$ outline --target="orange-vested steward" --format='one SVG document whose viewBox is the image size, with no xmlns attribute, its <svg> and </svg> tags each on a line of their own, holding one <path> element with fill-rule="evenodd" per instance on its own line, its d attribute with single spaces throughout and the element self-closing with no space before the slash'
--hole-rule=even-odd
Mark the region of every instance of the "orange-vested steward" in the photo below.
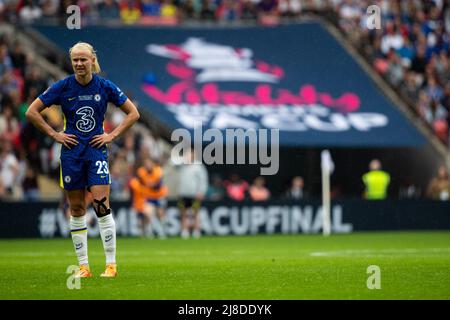
<svg viewBox="0 0 450 320">
<path fill-rule="evenodd" d="M 161 199 L 167 195 L 168 190 L 166 186 L 160 186 L 158 189 L 150 188 L 143 183 L 139 177 L 135 177 L 131 179 L 129 186 L 132 191 L 132 207 L 138 212 L 142 212 L 146 203 L 148 199 Z"/>
<path fill-rule="evenodd" d="M 152 190 L 154 195 L 148 197 L 154 200 L 158 200 L 166 196 L 168 192 L 167 187 L 163 185 L 162 179 L 163 177 L 163 170 L 161 166 L 155 165 L 150 172 L 144 167 L 140 167 L 137 171 L 137 176 L 143 184 L 151 190 Z"/>
<path fill-rule="evenodd" d="M 162 186 L 163 169 L 159 166 L 155 165 L 152 169 L 153 170 L 149 171 L 144 167 L 139 167 L 137 171 L 137 175 L 146 186 L 150 188 L 156 190 L 154 191 L 159 190 Z"/>
</svg>

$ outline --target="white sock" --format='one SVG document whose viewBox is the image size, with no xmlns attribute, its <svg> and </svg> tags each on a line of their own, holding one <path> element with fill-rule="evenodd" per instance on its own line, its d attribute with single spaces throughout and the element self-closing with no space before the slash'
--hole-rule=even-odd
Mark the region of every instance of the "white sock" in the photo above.
<svg viewBox="0 0 450 320">
<path fill-rule="evenodd" d="M 77 257 L 78 259 L 79 265 L 88 265 L 88 253 L 87 232 L 86 215 L 80 217 L 76 217 L 70 216 L 70 225 L 71 235 Z"/>
<path fill-rule="evenodd" d="M 181 232 L 181 237 L 185 239 L 189 238 L 189 231 L 187 229 L 183 229 Z"/>
<path fill-rule="evenodd" d="M 145 230 L 144 235 L 146 237 L 153 238 L 154 236 L 153 231 L 153 227 L 151 223 L 151 222 L 145 226 Z"/>
<path fill-rule="evenodd" d="M 113 218 L 112 213 L 108 214 L 108 215 L 98 218 L 99 229 L 102 240 L 106 258 L 106 264 L 116 264 L 116 231 L 115 222 Z"/>
<path fill-rule="evenodd" d="M 198 230 L 194 230 L 193 233 L 193 237 L 195 238 L 199 238 L 201 236 L 201 232 Z"/>
</svg>

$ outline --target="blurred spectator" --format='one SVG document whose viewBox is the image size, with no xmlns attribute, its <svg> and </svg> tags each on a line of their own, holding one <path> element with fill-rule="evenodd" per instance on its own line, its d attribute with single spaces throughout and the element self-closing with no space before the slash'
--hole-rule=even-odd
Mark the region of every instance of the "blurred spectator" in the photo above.
<svg viewBox="0 0 450 320">
<path fill-rule="evenodd" d="M 239 1 L 235 0 L 223 0 L 221 4 L 218 7 L 215 14 L 218 21 L 234 21 L 238 20 L 240 16 L 240 12 Z"/>
<path fill-rule="evenodd" d="M 432 179 L 429 184 L 426 193 L 427 197 L 436 200 L 448 201 L 450 198 L 450 181 L 447 170 L 445 166 L 440 166 L 438 170 L 437 176 Z"/>
<path fill-rule="evenodd" d="M 142 16 L 160 16 L 161 10 L 161 6 L 158 0 L 142 0 L 141 9 Z"/>
<path fill-rule="evenodd" d="M 364 174 L 362 178 L 365 186 L 364 198 L 370 200 L 381 200 L 386 199 L 387 195 L 387 191 L 390 183 L 390 175 L 386 172 L 382 170 L 381 163 L 378 159 L 374 159 L 370 162 L 369 167 L 370 171 Z"/>
<path fill-rule="evenodd" d="M 139 1 L 135 0 L 121 0 L 119 7 L 120 9 L 120 16 L 122 20 L 125 24 L 133 24 L 135 23 L 140 19 L 141 15 L 141 9 Z"/>
<path fill-rule="evenodd" d="M 120 9 L 118 3 L 114 0 L 103 0 L 105 1 L 100 1 L 98 4 L 98 14 L 100 18 L 107 19 L 116 19 L 120 17 Z"/>
<path fill-rule="evenodd" d="M 400 90 L 403 95 L 403 96 L 408 97 L 413 101 L 417 101 L 418 97 L 418 92 L 419 86 L 416 81 L 415 74 L 411 71 L 406 71 L 405 74 L 403 85 Z"/>
<path fill-rule="evenodd" d="M 240 178 L 237 174 L 232 174 L 230 178 L 230 180 L 225 181 L 224 184 L 227 194 L 228 197 L 232 200 L 237 201 L 241 201 L 245 200 L 248 189 L 248 183 Z"/>
<path fill-rule="evenodd" d="M 41 1 L 42 15 L 44 17 L 52 17 L 56 15 L 58 11 L 59 7 L 59 0 L 43 0 Z"/>
<path fill-rule="evenodd" d="M 303 177 L 299 176 L 297 176 L 292 179 L 291 184 L 291 185 L 287 191 L 286 190 L 285 198 L 291 200 L 298 200 L 303 199 L 305 198 L 304 185 L 304 181 Z"/>
<path fill-rule="evenodd" d="M 206 168 L 203 163 L 196 163 L 196 158 L 194 150 L 192 149 L 184 155 L 185 159 L 179 170 L 178 194 L 180 198 L 178 202 L 178 206 L 181 214 L 182 226 L 181 237 L 187 239 L 190 235 L 192 229 L 193 238 L 199 238 L 201 235 L 201 224 L 199 210 L 201 206 L 201 201 L 203 201 L 208 187 L 208 174 Z M 191 224 L 190 214 L 193 215 L 194 225 Z"/>
<path fill-rule="evenodd" d="M 410 177 L 406 177 L 402 183 L 399 189 L 399 199 L 416 199 L 421 197 L 421 189 L 413 183 L 412 178 Z"/>
<path fill-rule="evenodd" d="M 111 191 L 111 199 L 116 200 L 125 200 L 129 198 L 129 194 L 127 188 L 128 178 L 126 174 L 122 174 L 120 165 L 120 161 L 115 161 L 110 165 L 111 183 L 110 187 Z"/>
<path fill-rule="evenodd" d="M 401 47 L 395 51 L 400 56 L 402 63 L 402 65 L 409 69 L 411 65 L 411 63 L 415 53 L 414 51 L 414 47 L 411 42 L 410 38 L 406 35 L 403 35 L 403 43 Z"/>
<path fill-rule="evenodd" d="M 338 14 L 340 19 L 339 23 L 341 28 L 346 32 L 350 32 L 355 29 L 361 16 L 360 7 L 359 9 L 358 5 L 351 0 L 344 0 L 341 5 L 339 1 L 335 3 L 339 3 Z"/>
<path fill-rule="evenodd" d="M 127 163 L 132 164 L 136 162 L 136 147 L 135 143 L 136 141 L 135 137 L 136 137 L 135 133 L 132 129 L 132 131 L 129 131 L 125 134 L 124 139 L 123 149 L 125 153 Z"/>
<path fill-rule="evenodd" d="M 5 44 L 1 44 L 0 42 L 0 77 L 4 77 L 2 76 L 8 71 L 12 70 L 13 66 L 11 58 L 9 54 L 7 45 Z"/>
<path fill-rule="evenodd" d="M 391 84 L 397 87 L 401 84 L 405 76 L 404 73 L 404 68 L 401 62 L 399 55 L 397 55 L 395 51 L 392 49 L 389 53 L 388 59 L 388 63 L 389 65 L 387 71 L 387 77 Z"/>
<path fill-rule="evenodd" d="M 279 0 L 278 3 L 278 10 L 281 16 L 288 17 L 295 17 L 299 15 L 301 13 L 302 5 L 300 0 Z"/>
<path fill-rule="evenodd" d="M 278 20 L 278 11 L 277 0 L 261 0 L 257 3 L 258 17 L 258 22 L 263 25 L 277 25 L 279 21 Z"/>
<path fill-rule="evenodd" d="M 139 178 L 136 172 L 136 176 L 130 180 L 131 198 L 131 202 L 134 213 L 137 215 L 140 232 L 142 237 L 153 237 L 153 232 L 151 224 L 152 220 L 153 211 L 148 204 L 147 200 L 148 194 L 147 195 L 148 189 L 145 185 L 145 181 L 142 181 L 140 177 Z"/>
<path fill-rule="evenodd" d="M 132 175 L 133 170 L 132 165 L 134 164 L 129 164 L 126 159 L 126 151 L 123 149 L 119 149 L 119 151 L 114 155 L 114 159 L 112 161 L 112 167 L 114 167 L 114 170 L 116 174 L 116 178 L 120 181 L 126 181 L 128 182 Z"/>
<path fill-rule="evenodd" d="M 39 93 L 45 91 L 49 85 L 45 79 L 45 72 L 36 66 L 31 65 L 27 67 L 27 71 L 25 75 L 24 88 L 24 94 L 26 97 L 30 95 L 33 90 L 35 90 Z"/>
<path fill-rule="evenodd" d="M 59 179 L 60 177 L 60 157 L 62 145 L 58 143 L 54 142 L 51 146 L 48 151 L 49 155 L 49 166 L 48 164 L 49 173 L 50 177 L 53 177 Z M 58 131 L 62 131 L 62 128 Z"/>
<path fill-rule="evenodd" d="M 241 19 L 246 20 L 255 20 L 257 17 L 257 9 L 255 6 L 253 1 L 251 0 L 242 0 L 241 3 L 241 9 L 240 7 L 241 15 Z"/>
<path fill-rule="evenodd" d="M 207 200 L 214 201 L 220 201 L 224 199 L 225 195 L 225 190 L 223 184 L 222 178 L 217 174 L 212 176 L 212 182 L 208 187 L 208 189 L 206 195 Z"/>
<path fill-rule="evenodd" d="M 0 115 L 0 137 L 8 141 L 13 145 L 17 147 L 20 145 L 20 125 L 18 121 L 14 116 L 13 109 L 11 105 L 5 105 Z"/>
<path fill-rule="evenodd" d="M 124 113 L 119 109 L 117 108 L 115 109 L 113 109 L 110 114 L 112 129 L 116 128 L 123 120 L 125 117 Z"/>
<path fill-rule="evenodd" d="M 166 207 L 167 203 L 166 198 L 168 192 L 168 188 L 164 183 L 164 171 L 161 165 L 149 156 L 143 157 L 143 166 L 137 170 L 137 176 L 144 182 L 146 187 L 149 188 L 150 193 L 147 198 L 147 205 L 154 218 L 153 219 L 157 217 L 161 225 L 161 229 L 159 234 L 160 238 L 166 238 L 166 233 L 165 229 L 166 223 Z M 154 223 L 156 220 L 153 220 Z"/>
<path fill-rule="evenodd" d="M 443 120 L 447 118 L 447 110 L 436 100 L 432 100 L 430 105 L 430 109 L 426 110 L 424 117 L 428 122 L 433 124 L 434 122 L 439 120 Z"/>
<path fill-rule="evenodd" d="M 23 196 L 23 200 L 26 201 L 38 201 L 40 198 L 40 194 L 37 176 L 35 172 L 35 170 L 27 160 L 25 163 L 25 176 L 22 182 Z"/>
<path fill-rule="evenodd" d="M 161 143 L 161 139 L 157 139 L 151 134 L 149 130 L 145 130 L 147 131 L 141 133 L 142 135 L 141 150 L 143 150 L 149 154 L 150 154 L 152 158 L 161 160 L 163 156 L 163 146 Z"/>
<path fill-rule="evenodd" d="M 424 74 L 427 63 L 427 60 L 425 56 L 426 51 L 426 47 L 420 45 L 417 49 L 416 55 L 414 57 L 411 63 L 411 70 L 419 74 Z"/>
<path fill-rule="evenodd" d="M 156 222 L 155 215 L 158 217 L 161 224 L 160 237 L 165 239 L 165 210 L 166 202 L 165 198 L 167 194 L 167 187 L 163 183 L 163 168 L 148 156 L 143 159 L 143 165 L 139 167 L 136 171 L 135 177 L 130 182 L 130 187 L 132 190 L 132 205 L 141 222 L 142 235 L 146 236 L 147 235 L 153 236 L 152 225 Z"/>
<path fill-rule="evenodd" d="M 51 173 L 50 169 L 51 161 L 51 151 L 50 151 L 52 147 L 56 142 L 50 137 L 48 135 L 44 134 L 40 131 L 38 131 L 37 141 L 38 143 L 38 152 L 40 163 L 40 168 L 42 172 L 43 173 L 47 175 Z M 49 123 L 47 115 L 43 115 L 44 119 Z"/>
<path fill-rule="evenodd" d="M 12 66 L 20 71 L 20 76 L 25 76 L 26 66 L 26 56 L 25 51 L 21 43 L 16 41 L 12 46 L 12 49 L 9 55 L 11 60 Z"/>
<path fill-rule="evenodd" d="M 1 183 L 0 192 L 0 198 L 12 199 L 17 198 L 20 192 L 16 179 L 19 169 L 19 165 L 17 157 L 14 154 L 12 150 L 11 144 L 9 141 L 2 139 L 0 142 L 0 185 Z"/>
<path fill-rule="evenodd" d="M 398 29 L 393 22 L 388 21 L 385 27 L 386 33 L 382 36 L 381 41 L 381 50 L 384 55 L 387 55 L 391 49 L 398 50 L 400 50 L 403 46 L 404 45 L 403 38 Z"/>
<path fill-rule="evenodd" d="M 160 13 L 161 17 L 166 18 L 177 18 L 178 12 L 178 10 L 176 6 L 175 5 L 173 0 L 163 0 L 161 6 L 161 11 Z"/>
<path fill-rule="evenodd" d="M 20 87 L 19 80 L 12 70 L 6 70 L 0 80 L 0 94 L 9 95 L 13 94 L 19 91 Z"/>
<path fill-rule="evenodd" d="M 214 20 L 215 16 L 215 13 L 216 5 L 214 0 L 201 0 L 201 5 L 200 18 L 203 20 Z"/>
<path fill-rule="evenodd" d="M 448 117 L 448 112 L 439 102 L 435 100 L 431 100 L 431 102 L 427 104 L 421 105 L 421 111 L 422 115 L 426 121 L 430 124 L 436 135 L 443 143 L 447 144 L 448 140 L 448 125 L 447 121 Z"/>
<path fill-rule="evenodd" d="M 439 78 L 444 80 L 445 81 L 449 81 L 450 79 L 450 62 L 449 62 L 447 50 L 441 50 L 439 54 L 438 55 L 434 55 L 435 62 L 434 67 L 437 74 Z"/>
<path fill-rule="evenodd" d="M 22 21 L 22 22 L 29 23 L 33 22 L 36 20 L 40 19 L 42 16 L 42 9 L 38 6 L 36 4 L 33 0 L 25 0 L 25 4 L 19 11 L 19 16 Z"/>
<path fill-rule="evenodd" d="M 18 113 L 17 115 L 19 120 L 21 124 L 25 125 L 27 120 L 25 114 L 30 104 L 36 99 L 38 95 L 38 91 L 35 87 L 31 87 L 28 95 L 27 96 L 26 100 L 19 104 L 18 109 Z"/>
<path fill-rule="evenodd" d="M 261 176 L 256 178 L 251 186 L 250 185 L 249 191 L 250 199 L 253 201 L 266 201 L 270 199 L 270 192 L 266 186 L 265 185 L 265 179 Z"/>
<path fill-rule="evenodd" d="M 277 14 L 277 1 L 275 0 L 260 0 L 257 5 L 258 9 L 259 9 L 261 14 Z"/>
<path fill-rule="evenodd" d="M 197 18 L 200 16 L 200 12 L 202 7 L 201 4 L 200 0 L 180 0 L 179 7 L 184 18 L 192 19 Z"/>
<path fill-rule="evenodd" d="M 440 101 L 443 97 L 443 91 L 442 87 L 438 84 L 437 80 L 434 75 L 427 77 L 425 87 L 425 89 L 424 89 L 426 93 L 432 100 L 436 101 Z"/>
</svg>

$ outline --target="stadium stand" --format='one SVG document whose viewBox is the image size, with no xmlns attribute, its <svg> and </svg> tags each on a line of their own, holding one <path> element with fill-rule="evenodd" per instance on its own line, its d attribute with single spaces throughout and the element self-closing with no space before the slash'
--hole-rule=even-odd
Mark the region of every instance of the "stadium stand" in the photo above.
<svg viewBox="0 0 450 320">
<path fill-rule="evenodd" d="M 1 170 L 1 175 L 6 177 L 0 185 L 0 199 L 17 200 L 28 199 L 27 192 L 29 181 L 26 177 L 28 171 L 37 173 L 36 180 L 32 184 L 38 188 L 33 188 L 33 199 L 48 199 L 53 200 L 61 198 L 61 190 L 55 181 L 59 181 L 59 154 L 60 146 L 40 132 L 27 122 L 24 115 L 30 103 L 54 81 L 58 78 L 50 74 L 46 67 L 35 63 L 36 56 L 30 51 L 26 51 L 22 43 L 13 36 L 11 32 L 4 31 L 0 40 L 0 74 L 1 84 L 0 97 L 1 101 L 0 116 L 0 141 L 3 158 L 9 161 L 2 161 Z M 112 188 L 112 198 L 121 200 L 129 198 L 127 185 L 141 154 L 148 154 L 150 149 L 153 156 L 161 160 L 168 148 L 158 139 L 142 123 L 131 129 L 115 147 L 112 151 L 111 169 L 116 178 Z M 53 107 L 43 113 L 50 124 L 55 128 L 63 129 L 63 120 L 57 108 Z M 108 113 L 104 128 L 109 132 L 120 122 L 122 115 L 117 110 L 113 110 Z"/>
<path fill-rule="evenodd" d="M 377 72 L 381 74 L 395 89 L 410 106 L 415 113 L 425 121 L 443 143 L 448 145 L 449 123 L 450 119 L 449 90 L 449 63 L 448 56 L 450 41 L 448 35 L 450 24 L 450 9 L 447 1 L 381 1 L 382 14 L 381 19 L 383 26 L 382 30 L 369 30 L 365 24 L 365 10 L 369 4 L 365 1 L 346 1 L 336 8 L 339 18 L 339 26 L 352 42 L 355 47 L 367 58 Z"/>
</svg>

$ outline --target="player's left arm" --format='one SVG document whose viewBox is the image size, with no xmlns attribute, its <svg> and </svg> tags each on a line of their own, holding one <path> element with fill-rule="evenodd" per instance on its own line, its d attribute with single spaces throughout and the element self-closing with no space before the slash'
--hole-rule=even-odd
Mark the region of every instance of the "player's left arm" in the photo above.
<svg viewBox="0 0 450 320">
<path fill-rule="evenodd" d="M 128 98 L 119 108 L 127 115 L 121 123 L 110 133 L 104 133 L 100 135 L 97 135 L 93 137 L 90 143 L 93 147 L 99 148 L 106 144 L 107 144 L 115 140 L 131 127 L 140 117 L 140 115 L 136 107 L 133 102 Z"/>
</svg>

